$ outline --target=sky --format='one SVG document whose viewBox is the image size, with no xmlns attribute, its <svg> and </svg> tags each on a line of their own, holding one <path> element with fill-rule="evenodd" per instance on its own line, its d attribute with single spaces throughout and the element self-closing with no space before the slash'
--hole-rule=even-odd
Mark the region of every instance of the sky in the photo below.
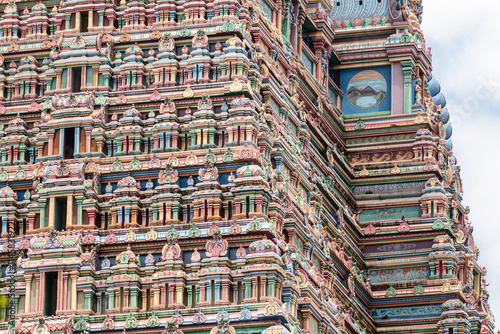
<svg viewBox="0 0 500 334">
<path fill-rule="evenodd" d="M 491 309 L 497 320 L 497 328 L 500 328 L 500 237 L 499 230 L 500 215 L 496 210 L 500 208 L 500 158 L 499 154 L 500 136 L 500 68 L 497 62 L 500 51 L 500 37 L 497 26 L 497 14 L 500 10 L 500 0 L 477 0 L 473 2 L 465 0 L 423 0 L 423 22 L 421 27 L 426 39 L 426 46 L 432 46 L 433 76 L 439 80 L 443 92 L 447 99 L 447 107 L 450 112 L 453 131 L 454 154 L 461 169 L 464 194 L 464 205 L 471 207 L 469 218 L 475 228 L 473 233 L 476 245 L 480 248 L 479 264 L 486 267 L 488 271 L 486 278 L 489 282 L 490 302 Z"/>
</svg>

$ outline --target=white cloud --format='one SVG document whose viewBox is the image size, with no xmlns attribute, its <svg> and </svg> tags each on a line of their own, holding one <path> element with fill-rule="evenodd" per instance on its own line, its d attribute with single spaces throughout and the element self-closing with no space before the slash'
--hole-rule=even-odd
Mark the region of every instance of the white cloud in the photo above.
<svg viewBox="0 0 500 334">
<path fill-rule="evenodd" d="M 479 263 L 487 267 L 488 271 L 487 280 L 491 282 L 489 289 L 492 312 L 500 319 L 500 267 L 497 262 L 500 257 L 500 247 L 497 243 L 500 217 L 495 210 L 499 207 L 497 199 L 500 188 L 500 157 L 497 152 L 500 144 L 500 112 L 497 107 L 500 103 L 500 69 L 497 64 L 497 56 L 500 52 L 496 15 L 500 9 L 500 2 L 492 0 L 479 0 L 474 5 L 465 0 L 424 0 L 423 27 L 427 46 L 432 46 L 433 62 L 433 75 L 440 81 L 443 91 L 446 96 L 454 130 L 453 137 L 455 155 L 461 168 L 464 190 L 464 204 L 471 207 L 470 219 L 473 223 L 475 243 L 480 249 Z"/>
</svg>

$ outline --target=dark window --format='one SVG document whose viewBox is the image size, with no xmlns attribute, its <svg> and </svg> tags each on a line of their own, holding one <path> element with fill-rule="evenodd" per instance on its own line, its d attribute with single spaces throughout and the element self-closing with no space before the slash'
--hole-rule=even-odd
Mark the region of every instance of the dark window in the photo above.
<svg viewBox="0 0 500 334">
<path fill-rule="evenodd" d="M 303 26 L 302 31 L 302 39 L 305 45 L 309 46 L 310 40 L 309 33 Z"/>
<path fill-rule="evenodd" d="M 80 15 L 80 32 L 87 32 L 88 30 L 88 12 L 81 12 Z"/>
<path fill-rule="evenodd" d="M 207 222 L 208 220 L 208 201 L 206 200 L 204 200 L 204 222 Z"/>
<path fill-rule="evenodd" d="M 71 159 L 74 157 L 75 147 L 75 129 L 73 128 L 65 128 L 64 131 L 64 136 L 62 152 L 63 152 L 63 159 Z"/>
<path fill-rule="evenodd" d="M 250 206 L 250 197 L 248 196 L 246 196 L 246 218 L 249 218 Z"/>
<path fill-rule="evenodd" d="M 55 231 L 62 231 L 66 229 L 67 206 L 67 197 L 56 197 L 55 200 L 54 226 Z"/>
<path fill-rule="evenodd" d="M 72 91 L 73 93 L 82 91 L 81 90 L 81 85 L 82 71 L 81 67 L 74 67 L 70 70 L 72 70 L 72 84 L 71 82 Z"/>
<path fill-rule="evenodd" d="M 58 298 L 57 289 L 57 284 L 58 272 L 45 272 L 45 295 L 44 316 L 52 316 L 56 315 L 57 302 Z"/>
</svg>

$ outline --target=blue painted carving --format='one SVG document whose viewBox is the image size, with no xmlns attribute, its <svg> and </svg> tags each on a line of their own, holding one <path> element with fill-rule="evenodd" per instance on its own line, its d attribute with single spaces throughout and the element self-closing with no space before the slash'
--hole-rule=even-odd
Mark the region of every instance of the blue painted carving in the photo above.
<svg viewBox="0 0 500 334">
<path fill-rule="evenodd" d="M 358 1 L 346 0 L 334 0 L 331 12 L 328 14 L 329 18 L 337 20 L 342 19 L 359 18 L 376 16 L 389 15 L 389 6 L 388 1 L 370 0 L 364 0 L 361 6 Z"/>
<path fill-rule="evenodd" d="M 391 308 L 377 309 L 373 311 L 372 316 L 375 321 L 384 319 L 391 320 L 397 319 L 433 317 L 440 317 L 443 311 L 441 305 L 430 305 L 432 306 L 418 307 L 405 307 Z"/>
<path fill-rule="evenodd" d="M 386 193 L 390 193 L 413 192 L 420 192 L 424 189 L 425 182 L 413 182 L 409 183 L 398 183 L 382 185 L 376 185 L 356 186 L 353 191 L 355 195 L 373 194 Z"/>
<path fill-rule="evenodd" d="M 371 270 L 367 273 L 369 278 L 370 276 L 372 284 L 381 283 L 400 282 L 405 281 L 417 281 L 424 280 L 428 278 L 430 273 L 428 267 L 420 267 L 418 268 L 413 268 L 405 273 L 401 268 L 396 269 L 378 270 Z"/>
</svg>

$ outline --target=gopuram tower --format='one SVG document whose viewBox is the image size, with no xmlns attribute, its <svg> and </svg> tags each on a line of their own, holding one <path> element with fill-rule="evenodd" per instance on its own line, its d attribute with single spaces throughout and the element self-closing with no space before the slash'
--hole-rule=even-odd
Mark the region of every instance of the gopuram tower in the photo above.
<svg viewBox="0 0 500 334">
<path fill-rule="evenodd" d="M 3 0 L 0 10 L 0 293 L 10 301 L 0 325 L 0 334 L 356 334 L 494 334 L 493 316 L 488 303 L 486 269 L 477 263 L 479 251 L 474 242 L 468 207 L 463 204 L 460 168 L 453 152 L 450 112 L 438 81 L 432 75 L 431 53 L 420 28 L 422 0 Z"/>
</svg>

